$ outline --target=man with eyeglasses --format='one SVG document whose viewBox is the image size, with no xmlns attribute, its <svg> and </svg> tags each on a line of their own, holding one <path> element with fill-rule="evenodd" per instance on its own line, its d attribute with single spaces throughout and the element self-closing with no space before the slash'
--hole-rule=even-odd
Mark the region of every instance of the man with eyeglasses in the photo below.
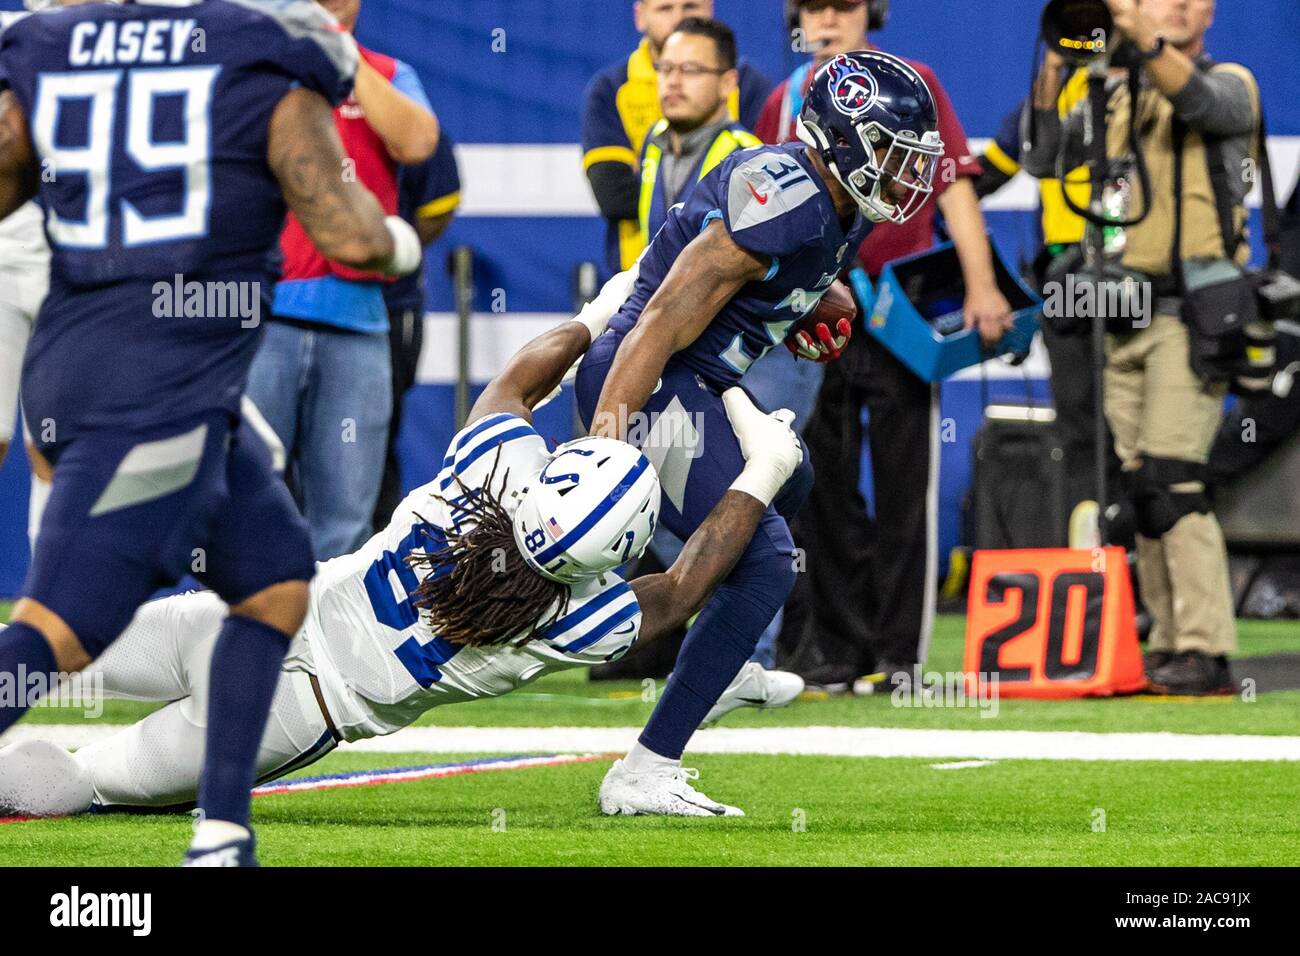
<svg viewBox="0 0 1300 956">
<path fill-rule="evenodd" d="M 606 270 L 610 275 L 629 268 L 644 247 L 638 217 L 641 181 L 637 163 L 649 131 L 663 118 L 659 97 L 659 83 L 655 67 L 667 39 L 687 17 L 712 18 L 714 10 L 713 0 L 638 0 L 633 5 L 636 27 L 644 36 L 635 51 L 604 69 L 592 79 L 584 95 L 582 143 L 585 170 L 601 213 L 607 219 Z M 736 64 L 736 84 L 727 97 L 728 116 L 752 130 L 773 84 L 751 65 L 743 60 Z"/>
<path fill-rule="evenodd" d="M 641 186 L 638 207 L 638 221 L 642 245 L 648 244 L 665 220 L 668 209 L 681 200 L 689 188 L 735 150 L 761 145 L 761 141 L 728 115 L 728 100 L 738 87 L 736 37 L 726 25 L 714 20 L 688 18 L 666 39 L 656 66 L 663 118 L 652 127 L 640 156 Z"/>
</svg>

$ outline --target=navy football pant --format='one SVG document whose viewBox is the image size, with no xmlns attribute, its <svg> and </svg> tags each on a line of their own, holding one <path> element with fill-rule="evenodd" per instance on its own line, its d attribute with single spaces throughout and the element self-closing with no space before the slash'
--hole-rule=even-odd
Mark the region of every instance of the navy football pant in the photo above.
<svg viewBox="0 0 1300 956">
<path fill-rule="evenodd" d="M 266 448 L 251 429 L 238 424 L 228 412 L 214 411 L 187 421 L 138 432 L 90 432 L 44 449 L 55 468 L 55 479 L 23 593 L 62 617 L 91 656 L 96 658 L 126 628 L 138 607 L 157 590 L 192 574 L 230 604 L 236 604 L 279 582 L 312 579 L 314 564 L 308 532 L 283 482 L 274 474 Z"/>
<path fill-rule="evenodd" d="M 700 614 L 687 635 L 668 685 L 640 739 L 645 747 L 665 757 L 678 758 L 697 727 L 751 655 L 761 635 L 785 601 L 795 582 L 794 546 L 786 520 L 799 508 L 812 485 L 812 467 L 805 461 L 764 516 L 741 558 Z M 643 449 L 658 471 L 663 489 L 661 524 L 684 540 L 702 523 L 743 468 L 744 459 L 720 397 L 689 369 L 674 359 L 665 368 L 659 387 L 646 404 L 643 417 L 629 418 L 628 438 Z M 580 414 L 588 427 L 621 337 L 611 332 L 599 337 L 583 360 L 575 384 Z"/>
</svg>

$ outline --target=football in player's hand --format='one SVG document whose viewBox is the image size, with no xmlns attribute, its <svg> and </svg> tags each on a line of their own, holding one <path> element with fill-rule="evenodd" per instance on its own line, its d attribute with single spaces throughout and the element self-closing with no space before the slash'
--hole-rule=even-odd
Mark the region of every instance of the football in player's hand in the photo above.
<svg viewBox="0 0 1300 956">
<path fill-rule="evenodd" d="M 786 340 L 787 348 L 798 358 L 821 362 L 831 361 L 839 357 L 852 334 L 852 324 L 858 313 L 858 306 L 848 286 L 837 279 L 825 293 L 814 310 L 801 318 L 790 328 Z"/>
</svg>

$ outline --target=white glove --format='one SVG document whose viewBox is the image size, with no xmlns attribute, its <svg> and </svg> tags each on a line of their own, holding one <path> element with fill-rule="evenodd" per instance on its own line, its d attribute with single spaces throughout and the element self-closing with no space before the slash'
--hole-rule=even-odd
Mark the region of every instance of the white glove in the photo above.
<svg viewBox="0 0 1300 956">
<path fill-rule="evenodd" d="M 391 276 L 403 276 L 415 272 L 422 264 L 423 248 L 418 235 L 413 227 L 399 216 L 386 216 L 385 225 L 394 242 L 394 253 L 381 269 L 385 274 Z"/>
<path fill-rule="evenodd" d="M 593 341 L 604 332 L 610 320 L 619 310 L 630 296 L 638 278 L 641 259 L 639 259 L 627 270 L 616 275 L 605 284 L 596 298 L 586 305 L 573 320 L 581 323 L 586 326 Z"/>
<path fill-rule="evenodd" d="M 747 464 L 729 488 L 751 495 L 765 505 L 769 505 L 802 461 L 803 453 L 800 441 L 790 426 L 795 416 L 791 410 L 781 409 L 768 415 L 760 411 L 740 387 L 732 387 L 724 392 L 722 397 L 728 418 L 737 437 Z"/>
</svg>

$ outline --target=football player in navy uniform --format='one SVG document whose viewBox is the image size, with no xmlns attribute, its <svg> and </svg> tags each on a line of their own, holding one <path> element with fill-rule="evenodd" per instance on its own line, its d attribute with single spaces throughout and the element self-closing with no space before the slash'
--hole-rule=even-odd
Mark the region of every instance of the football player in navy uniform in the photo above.
<svg viewBox="0 0 1300 956">
<path fill-rule="evenodd" d="M 684 540 L 701 523 L 743 466 L 743 457 L 727 422 L 720 394 L 741 381 L 749 365 L 783 340 L 806 357 L 823 361 L 837 356 L 847 342 L 848 323 L 833 331 L 814 321 L 814 309 L 876 222 L 904 222 L 927 203 L 942 149 L 934 100 L 923 79 L 903 60 L 872 50 L 833 57 L 816 75 L 799 120 L 799 142 L 736 151 L 696 185 L 685 204 L 674 207 L 643 257 L 633 293 L 585 357 L 575 380 L 580 411 L 595 435 L 623 438 L 640 445 L 659 471 L 663 493 L 662 523 Z M 689 786 L 679 759 L 692 734 L 754 651 L 756 643 L 793 586 L 796 558 L 786 519 L 797 510 L 811 485 L 811 469 L 806 462 L 769 509 L 738 563 L 688 632 L 671 679 L 636 747 L 612 767 L 601 787 L 600 806 L 608 814 L 739 815 L 742 811 L 704 797 Z"/>
<path fill-rule="evenodd" d="M 0 676 L 34 691 L 0 707 L 0 733 L 16 721 L 56 673 L 80 670 L 101 654 L 127 626 L 136 610 L 154 591 L 192 572 L 231 607 L 214 648 L 199 822 L 187 864 L 246 865 L 256 863 L 248 811 L 254 762 L 286 648 L 303 621 L 314 565 L 307 531 L 262 444 L 240 418 L 241 398 L 274 278 L 270 265 L 288 205 L 331 259 L 402 274 L 419 265 L 419 240 L 407 224 L 384 215 L 373 196 L 341 174 L 345 160 L 330 110 L 351 88 L 359 54 L 331 16 L 311 0 L 167 0 L 166 4 L 93 4 L 35 14 L 8 27 L 0 41 L 0 218 L 40 193 L 52 255 L 50 289 L 31 335 L 23 371 L 21 404 L 38 453 L 53 466 L 53 486 L 22 597 L 0 642 Z"/>
</svg>

